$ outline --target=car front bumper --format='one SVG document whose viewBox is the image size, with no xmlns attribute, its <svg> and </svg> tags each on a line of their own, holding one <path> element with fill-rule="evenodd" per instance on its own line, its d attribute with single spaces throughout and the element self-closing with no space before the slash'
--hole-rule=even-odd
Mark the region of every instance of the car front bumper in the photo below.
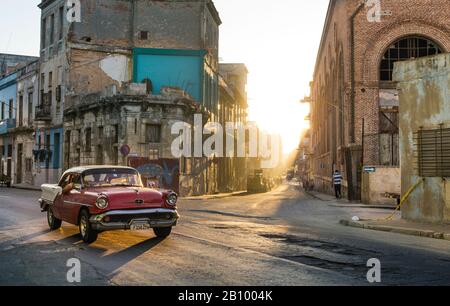
<svg viewBox="0 0 450 306">
<path fill-rule="evenodd" d="M 179 218 L 178 211 L 170 209 L 159 208 L 157 209 L 122 210 L 113 210 L 100 214 L 91 216 L 90 221 L 93 229 L 98 231 L 119 230 L 125 230 L 130 229 L 133 222 L 147 222 L 150 227 L 152 228 L 171 227 L 176 225 Z"/>
</svg>

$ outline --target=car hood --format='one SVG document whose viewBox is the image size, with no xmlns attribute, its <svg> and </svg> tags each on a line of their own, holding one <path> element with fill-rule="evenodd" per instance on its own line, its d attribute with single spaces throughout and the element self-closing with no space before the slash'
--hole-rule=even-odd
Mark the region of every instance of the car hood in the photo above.
<svg viewBox="0 0 450 306">
<path fill-rule="evenodd" d="M 166 207 L 165 198 L 164 192 L 152 189 L 137 187 L 110 187 L 106 188 L 97 188 L 87 191 L 96 196 L 105 195 L 108 199 L 109 205 L 107 210 L 116 209 L 125 209 L 148 208 L 155 208 Z"/>
</svg>

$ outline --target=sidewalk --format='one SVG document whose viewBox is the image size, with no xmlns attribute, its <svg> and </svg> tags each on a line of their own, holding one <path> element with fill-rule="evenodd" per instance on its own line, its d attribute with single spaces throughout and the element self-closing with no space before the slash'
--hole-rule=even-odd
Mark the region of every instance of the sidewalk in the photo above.
<svg viewBox="0 0 450 306">
<path fill-rule="evenodd" d="M 360 203 L 352 202 L 346 199 L 343 199 L 337 200 L 334 196 L 317 192 L 315 191 L 305 191 L 305 193 L 319 200 L 326 202 L 334 202 L 329 204 L 329 206 L 336 207 L 362 208 L 385 209 L 387 209 L 392 210 L 396 208 L 396 205 L 388 205 L 390 204 L 384 205 L 372 205 Z"/>
<path fill-rule="evenodd" d="M 13 184 L 15 185 L 11 185 L 11 188 L 26 190 L 37 191 L 41 191 L 41 187 L 31 186 L 27 184 Z"/>
<path fill-rule="evenodd" d="M 430 238 L 450 240 L 450 225 L 441 225 L 422 223 L 415 222 L 409 221 L 402 219 L 397 220 L 387 221 L 365 220 L 358 221 L 346 220 L 341 220 L 340 224 L 347 226 L 370 230 L 389 232 Z"/>
</svg>

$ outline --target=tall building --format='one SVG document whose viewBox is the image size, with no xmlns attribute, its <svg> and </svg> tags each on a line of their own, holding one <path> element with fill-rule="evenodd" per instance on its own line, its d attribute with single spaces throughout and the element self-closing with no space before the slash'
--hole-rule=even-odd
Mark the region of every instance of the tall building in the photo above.
<svg viewBox="0 0 450 306">
<path fill-rule="evenodd" d="M 400 194 L 399 147 L 399 132 L 398 127 L 399 109 L 397 84 L 392 78 L 394 62 L 443 53 L 450 51 L 450 12 L 448 0 L 423 1 L 419 0 L 382 0 L 380 10 L 371 2 L 352 0 L 331 0 L 329 6 L 317 59 L 311 91 L 312 98 L 311 131 L 314 184 L 319 190 L 331 192 L 331 176 L 334 169 L 339 169 L 345 175 L 344 186 L 345 192 L 351 200 L 361 199 L 361 193 L 365 197 L 364 201 L 375 203 L 390 202 L 383 194 Z M 365 173 L 364 166 L 370 166 L 370 172 L 376 169 L 374 173 Z"/>
<path fill-rule="evenodd" d="M 41 26 L 40 102 L 36 110 L 36 145 L 39 150 L 49 149 L 45 165 L 46 180 L 55 181 L 63 169 L 79 165 L 100 164 L 132 165 L 140 170 L 146 183 L 156 180 L 163 187 L 175 189 L 183 194 L 197 194 L 217 192 L 217 165 L 209 158 L 188 158 L 180 160 L 172 156 L 171 144 L 175 137 L 170 133 L 173 122 L 181 121 L 192 123 L 195 113 L 201 113 L 205 120 L 217 121 L 219 93 L 218 82 L 218 50 L 220 17 L 211 0 L 165 1 L 136 0 L 132 1 L 115 0 L 81 1 L 81 15 L 69 22 L 66 16 L 67 9 L 65 0 L 43 0 L 39 6 L 42 11 Z"/>
</svg>

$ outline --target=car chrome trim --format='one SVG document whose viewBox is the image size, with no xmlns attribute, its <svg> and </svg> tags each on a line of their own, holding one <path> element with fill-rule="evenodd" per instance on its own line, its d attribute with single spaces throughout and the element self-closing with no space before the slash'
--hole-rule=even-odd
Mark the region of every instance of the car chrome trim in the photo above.
<svg viewBox="0 0 450 306">
<path fill-rule="evenodd" d="M 77 205 L 89 207 L 93 207 L 93 205 L 89 204 L 82 203 L 70 201 L 64 201 L 64 204 L 75 205 Z"/>
<path fill-rule="evenodd" d="M 172 209 L 154 208 L 156 209 L 142 209 L 122 210 L 112 210 L 101 214 L 102 217 L 106 216 L 123 215 L 137 215 L 141 214 L 162 213 L 177 213 L 177 211 Z"/>
</svg>

